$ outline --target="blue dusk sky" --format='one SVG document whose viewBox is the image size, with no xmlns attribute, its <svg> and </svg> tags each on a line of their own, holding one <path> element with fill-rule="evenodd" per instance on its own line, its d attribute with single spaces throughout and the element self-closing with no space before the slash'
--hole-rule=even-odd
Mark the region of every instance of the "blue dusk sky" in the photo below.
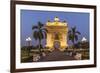
<svg viewBox="0 0 100 73">
<path fill-rule="evenodd" d="M 63 12 L 49 11 L 43 11 L 29 10 L 21 10 L 21 46 L 25 46 L 26 45 L 26 41 L 24 40 L 28 37 L 31 37 L 32 39 L 32 45 L 37 45 L 38 43 L 37 41 L 33 39 L 32 34 L 33 34 L 32 27 L 33 25 L 37 25 L 38 21 L 42 22 L 43 24 L 47 24 L 46 23 L 48 20 L 53 21 L 55 16 L 59 17 L 60 21 L 64 21 L 65 20 L 68 24 L 68 28 L 70 29 L 72 27 L 76 26 L 77 30 L 82 34 L 79 36 L 79 40 L 83 39 L 82 38 L 82 37 L 86 37 L 87 40 L 89 40 L 89 13 L 84 13 L 80 12 L 82 13 L 78 12 Z M 41 41 L 43 42 L 44 45 L 45 43 L 44 41 L 46 40 Z M 70 41 L 67 42 L 70 43 Z"/>
</svg>

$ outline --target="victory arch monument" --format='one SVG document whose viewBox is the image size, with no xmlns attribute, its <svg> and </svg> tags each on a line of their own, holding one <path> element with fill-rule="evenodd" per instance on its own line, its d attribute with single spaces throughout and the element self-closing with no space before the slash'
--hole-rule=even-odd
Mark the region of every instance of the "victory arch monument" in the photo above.
<svg viewBox="0 0 100 73">
<path fill-rule="evenodd" d="M 52 21 L 47 21 L 46 26 L 47 31 L 48 30 L 46 42 L 46 48 L 47 46 L 49 50 L 54 50 L 56 48 L 62 51 L 66 49 L 65 48 L 69 47 L 68 46 L 67 40 L 68 30 L 68 25 L 66 21 L 60 21 L 60 20 L 57 16 L 56 18 L 55 16 L 54 21 L 50 22 Z"/>
</svg>

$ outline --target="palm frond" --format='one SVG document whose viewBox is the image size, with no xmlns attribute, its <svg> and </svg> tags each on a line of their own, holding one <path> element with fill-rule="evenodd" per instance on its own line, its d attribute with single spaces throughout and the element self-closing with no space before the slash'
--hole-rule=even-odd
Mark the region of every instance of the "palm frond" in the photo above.
<svg viewBox="0 0 100 73">
<path fill-rule="evenodd" d="M 37 41 L 38 37 L 38 31 L 34 31 L 33 34 L 33 36 Z"/>
<path fill-rule="evenodd" d="M 74 26 L 72 29 L 73 33 L 75 33 L 76 29 Z"/>
<path fill-rule="evenodd" d="M 77 41 L 78 40 L 78 36 L 76 34 L 75 36 L 75 40 Z"/>
<path fill-rule="evenodd" d="M 75 39 L 74 38 L 73 34 L 69 34 L 69 40 Z"/>
<path fill-rule="evenodd" d="M 39 36 L 38 34 L 40 40 L 44 38 L 43 32 L 40 30 L 39 32 Z"/>
<path fill-rule="evenodd" d="M 39 29 L 40 28 L 41 28 L 45 25 L 40 22 L 38 22 Z"/>
<path fill-rule="evenodd" d="M 37 28 L 39 27 L 34 25 L 32 28 L 32 30 L 37 29 L 39 29 Z"/>
<path fill-rule="evenodd" d="M 70 28 L 72 29 L 68 31 L 68 36 L 69 40 L 71 40 L 74 46 L 75 42 L 76 41 L 78 40 L 78 35 L 82 34 L 80 32 L 76 30 L 76 26 Z"/>
<path fill-rule="evenodd" d="M 40 29 L 42 30 L 42 31 L 47 33 L 48 31 L 45 27 Z"/>
<path fill-rule="evenodd" d="M 71 40 L 71 35 L 67 36 L 69 37 L 69 40 Z"/>
<path fill-rule="evenodd" d="M 46 32 L 42 32 L 44 33 L 44 37 L 46 40 L 47 36 L 47 33 Z"/>
<path fill-rule="evenodd" d="M 75 32 L 80 35 L 82 34 L 78 31 Z"/>
</svg>

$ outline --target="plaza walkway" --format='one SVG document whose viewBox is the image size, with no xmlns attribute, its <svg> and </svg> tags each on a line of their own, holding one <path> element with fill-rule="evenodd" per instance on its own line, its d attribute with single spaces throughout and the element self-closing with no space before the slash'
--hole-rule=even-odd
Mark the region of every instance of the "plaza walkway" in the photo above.
<svg viewBox="0 0 100 73">
<path fill-rule="evenodd" d="M 44 57 L 42 57 L 40 61 L 59 61 L 70 60 L 74 60 L 76 59 L 72 56 L 67 55 L 67 53 L 66 52 L 62 52 L 58 50 L 55 49 L 55 50 L 50 53 L 49 53 Z"/>
</svg>

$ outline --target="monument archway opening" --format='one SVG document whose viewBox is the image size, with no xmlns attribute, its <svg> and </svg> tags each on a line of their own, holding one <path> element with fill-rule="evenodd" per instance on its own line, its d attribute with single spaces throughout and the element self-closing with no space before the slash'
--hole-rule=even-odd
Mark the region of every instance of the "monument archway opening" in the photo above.
<svg viewBox="0 0 100 73">
<path fill-rule="evenodd" d="M 61 45 L 60 46 L 60 41 L 54 41 L 54 49 L 59 49 Z"/>
</svg>

